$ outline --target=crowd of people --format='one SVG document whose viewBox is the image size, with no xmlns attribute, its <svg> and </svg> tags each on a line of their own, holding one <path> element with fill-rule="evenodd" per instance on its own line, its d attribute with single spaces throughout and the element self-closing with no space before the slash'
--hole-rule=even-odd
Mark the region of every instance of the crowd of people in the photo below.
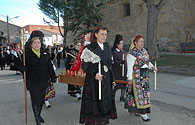
<svg viewBox="0 0 195 125">
<path fill-rule="evenodd" d="M 5 70 L 5 67 L 10 67 L 10 70 L 15 70 L 17 75 L 20 74 L 21 74 L 16 68 L 14 64 L 14 60 L 13 62 L 14 56 L 15 56 L 21 59 L 22 59 L 21 54 L 22 56 L 22 49 L 20 47 L 19 43 L 13 43 L 10 45 L 6 46 L 2 44 L 0 44 L 0 60 L 1 70 Z"/>
<path fill-rule="evenodd" d="M 82 45 L 85 46 L 81 56 L 82 65 L 81 66 L 82 70 L 86 73 L 84 85 L 82 89 L 78 86 L 68 85 L 68 89 L 67 93 L 71 96 L 75 97 L 79 100 L 81 100 L 81 106 L 79 123 L 89 125 L 109 124 L 109 119 L 117 119 L 117 112 L 115 104 L 115 95 L 117 90 L 121 90 L 121 95 L 119 99 L 124 104 L 124 108 L 128 110 L 129 113 L 134 114 L 141 117 L 143 121 L 151 121 L 148 115 L 151 106 L 150 101 L 150 93 L 149 70 L 157 71 L 157 70 L 150 61 L 148 53 L 144 46 L 144 37 L 141 35 L 136 35 L 133 39 L 129 51 L 125 52 L 123 49 L 123 38 L 121 34 L 116 34 L 112 49 L 106 41 L 108 28 L 99 25 L 95 30 L 92 37 L 86 45 L 78 41 L 77 40 L 71 48 L 66 45 L 62 46 L 48 46 L 46 49 L 43 44 L 43 40 L 44 34 L 40 31 L 36 30 L 31 33 L 30 37 L 25 46 L 25 65 L 22 57 L 23 53 L 18 43 L 14 44 L 11 49 L 9 47 L 3 47 L 2 44 L 0 48 L 1 56 L 0 54 L 1 70 L 5 70 L 5 64 L 10 67 L 11 70 L 16 70 L 16 74 L 26 72 L 27 89 L 29 90 L 31 98 L 32 107 L 37 125 L 44 123 L 44 119 L 41 116 L 41 112 L 44 102 L 48 108 L 51 107 L 48 99 L 55 97 L 55 91 L 54 84 L 56 81 L 55 69 L 60 67 L 60 60 L 63 58 L 65 69 L 69 70 L 72 66 L 80 50 Z M 127 81 L 128 84 L 124 84 L 119 82 L 114 82 L 117 81 Z"/>
</svg>

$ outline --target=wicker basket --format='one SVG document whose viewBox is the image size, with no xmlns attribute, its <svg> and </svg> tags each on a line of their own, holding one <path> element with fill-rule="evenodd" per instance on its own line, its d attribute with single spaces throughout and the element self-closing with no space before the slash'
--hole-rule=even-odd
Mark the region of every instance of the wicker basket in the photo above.
<svg viewBox="0 0 195 125">
<path fill-rule="evenodd" d="M 58 77 L 58 81 L 64 83 L 74 85 L 80 86 L 84 86 L 85 76 L 73 76 L 63 75 L 59 75 Z M 119 80 L 115 80 L 115 83 L 125 84 L 129 84 L 128 83 L 127 81 Z"/>
<path fill-rule="evenodd" d="M 63 75 L 59 75 L 58 77 L 58 81 L 64 83 L 74 85 L 80 86 L 84 86 L 85 76 L 73 76 Z"/>
</svg>

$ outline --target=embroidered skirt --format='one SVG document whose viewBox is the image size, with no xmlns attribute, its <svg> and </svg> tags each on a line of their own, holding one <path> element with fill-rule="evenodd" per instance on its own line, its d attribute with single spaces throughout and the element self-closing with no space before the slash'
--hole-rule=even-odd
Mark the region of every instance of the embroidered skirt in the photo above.
<svg viewBox="0 0 195 125">
<path fill-rule="evenodd" d="M 128 86 L 127 89 L 127 94 L 125 100 L 125 105 L 124 107 L 129 110 L 128 111 L 129 113 L 140 114 L 150 113 L 150 106 L 151 108 L 150 101 L 150 95 L 149 78 L 149 73 L 147 68 L 143 68 L 145 69 L 136 69 L 133 74 L 133 82 L 132 86 Z"/>
<path fill-rule="evenodd" d="M 51 99 L 49 98 L 54 98 L 56 94 L 55 90 L 54 85 L 51 81 L 50 84 L 46 90 L 45 99 L 46 100 Z"/>
</svg>

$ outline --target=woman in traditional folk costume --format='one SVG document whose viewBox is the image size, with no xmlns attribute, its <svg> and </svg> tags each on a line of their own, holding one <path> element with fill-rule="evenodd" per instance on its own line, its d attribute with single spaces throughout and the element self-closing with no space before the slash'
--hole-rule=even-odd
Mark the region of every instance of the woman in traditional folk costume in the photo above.
<svg viewBox="0 0 195 125">
<path fill-rule="evenodd" d="M 80 116 L 80 121 L 78 121 L 82 124 L 109 124 L 109 119 L 116 119 L 117 117 L 116 109 L 115 104 L 114 93 L 112 85 L 113 81 L 112 64 L 112 55 L 111 50 L 108 44 L 106 43 L 105 43 L 107 36 L 107 28 L 102 26 L 99 26 L 95 31 L 94 37 L 94 41 L 95 42 L 91 41 L 91 44 L 87 45 L 83 52 L 81 56 L 82 64 L 82 68 L 85 73 L 86 71 L 86 76 L 84 84 L 82 98 Z M 101 99 L 99 99 L 99 81 L 101 81 Z M 101 65 L 101 74 L 99 74 L 99 69 L 98 71 L 99 62 Z"/>
<path fill-rule="evenodd" d="M 119 34 L 117 34 L 115 38 L 114 44 L 113 45 L 112 52 L 114 63 L 112 67 L 114 75 L 116 80 L 122 80 L 126 81 L 127 80 L 126 76 L 127 70 L 127 64 L 125 60 L 125 56 L 126 52 L 123 49 L 123 40 L 121 35 Z M 125 90 L 126 88 L 126 84 L 123 84 L 117 83 L 115 87 L 114 88 L 114 92 L 115 94 L 117 90 L 121 89 L 121 92 L 120 101 L 124 101 Z"/>
<path fill-rule="evenodd" d="M 54 98 L 55 98 L 56 94 L 54 84 L 51 80 L 51 78 L 49 78 L 48 82 L 49 84 L 47 88 L 46 87 L 45 101 L 46 102 L 44 102 L 47 108 L 50 108 L 51 106 L 50 101 L 49 103 L 49 99 Z M 54 72 L 56 69 L 56 68 L 54 64 L 53 63 L 52 61 Z"/>
<path fill-rule="evenodd" d="M 0 44 L 0 62 L 1 70 L 5 70 L 5 49 L 3 45 L 4 44 Z"/>
<path fill-rule="evenodd" d="M 81 43 L 78 41 L 77 40 L 74 44 L 74 48 L 73 48 L 69 50 L 68 49 L 67 55 L 66 66 L 66 70 L 70 70 L 77 56 L 78 55 L 81 48 Z M 80 87 L 75 85 L 72 85 L 68 84 L 68 94 L 70 94 L 70 96 L 77 97 L 78 100 L 82 99 L 81 98 L 80 96 L 81 92 Z"/>
<path fill-rule="evenodd" d="M 67 54 L 67 52 L 69 49 L 68 45 L 64 44 L 62 52 L 63 53 L 64 63 L 66 69 L 66 64 L 67 58 L 66 60 Z"/>
<path fill-rule="evenodd" d="M 150 121 L 150 118 L 146 115 L 151 112 L 150 111 L 151 104 L 150 103 L 151 100 L 150 100 L 149 73 L 149 69 L 151 69 L 157 71 L 149 60 L 149 56 L 148 53 L 144 47 L 144 37 L 141 35 L 137 35 L 133 40 L 133 41 L 131 45 L 131 49 L 129 53 L 127 55 L 127 78 L 128 80 L 127 93 L 125 101 L 125 108 L 129 110 L 127 111 L 130 113 L 141 115 L 143 121 Z"/>
<path fill-rule="evenodd" d="M 51 60 L 53 63 L 53 60 L 55 56 L 54 52 L 51 45 L 48 45 L 47 50 Z"/>
<path fill-rule="evenodd" d="M 19 43 L 14 43 L 14 47 L 11 51 L 12 57 L 11 56 L 12 64 L 10 66 L 10 70 L 16 70 L 16 75 L 20 75 L 20 71 L 19 73 L 20 69 L 17 69 L 17 67 L 14 62 L 17 60 L 13 60 L 16 59 L 13 57 L 17 57 L 18 60 L 17 61 L 22 61 L 22 54 L 23 54 L 22 50 L 19 45 Z"/>
<path fill-rule="evenodd" d="M 10 46 L 7 46 L 6 49 L 6 62 L 7 66 L 10 66 L 11 60 L 11 51 Z"/>
<path fill-rule="evenodd" d="M 43 38 L 44 34 L 40 31 L 35 30 L 35 31 L 32 32 L 30 37 L 27 43 L 26 42 L 25 57 L 26 66 L 24 67 L 22 62 L 18 61 L 16 61 L 16 65 L 20 70 L 23 74 L 24 71 L 26 71 L 26 81 L 27 89 L 29 90 L 31 98 L 31 101 L 32 107 L 36 122 L 36 125 L 41 125 L 41 123 L 44 123 L 44 119 L 41 116 L 42 107 L 45 99 L 46 86 L 47 87 L 49 83 L 48 84 L 49 77 L 51 80 L 51 82 L 55 83 L 56 81 L 56 77 L 51 60 L 50 59 L 49 55 L 43 46 Z M 16 60 L 18 59 L 17 57 Z"/>
</svg>

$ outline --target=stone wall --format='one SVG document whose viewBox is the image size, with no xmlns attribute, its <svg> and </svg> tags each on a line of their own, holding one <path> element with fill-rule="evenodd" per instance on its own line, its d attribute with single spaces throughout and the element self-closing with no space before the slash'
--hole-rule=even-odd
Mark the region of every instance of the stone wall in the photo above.
<svg viewBox="0 0 195 125">
<path fill-rule="evenodd" d="M 14 25 L 9 23 L 9 28 L 10 42 L 15 42 L 16 40 L 19 36 L 20 31 L 21 27 Z M 4 32 L 3 33 L 3 38 L 4 36 L 7 40 L 8 37 L 7 28 L 7 23 L 3 21 L 0 20 L 0 31 Z M 6 44 L 8 43 L 3 43 Z"/>
<path fill-rule="evenodd" d="M 172 51 L 170 52 L 180 51 L 180 43 L 183 42 L 195 42 L 195 0 L 168 0 L 168 2 L 162 9 L 159 14 L 158 29 L 157 38 L 159 42 L 160 51 Z M 124 41 L 125 44 L 129 44 L 132 38 L 137 34 L 141 34 L 145 36 L 146 38 L 147 22 L 147 9 L 144 2 L 141 0 L 111 0 L 103 11 L 104 15 L 104 20 L 103 18 L 102 24 L 107 26 L 109 29 L 108 37 L 107 41 L 112 45 L 116 34 L 120 34 L 123 35 Z M 124 4 L 127 4 L 125 3 L 130 3 L 130 16 L 124 16 Z M 158 1 L 160 0 L 156 0 L 156 4 Z"/>
</svg>

